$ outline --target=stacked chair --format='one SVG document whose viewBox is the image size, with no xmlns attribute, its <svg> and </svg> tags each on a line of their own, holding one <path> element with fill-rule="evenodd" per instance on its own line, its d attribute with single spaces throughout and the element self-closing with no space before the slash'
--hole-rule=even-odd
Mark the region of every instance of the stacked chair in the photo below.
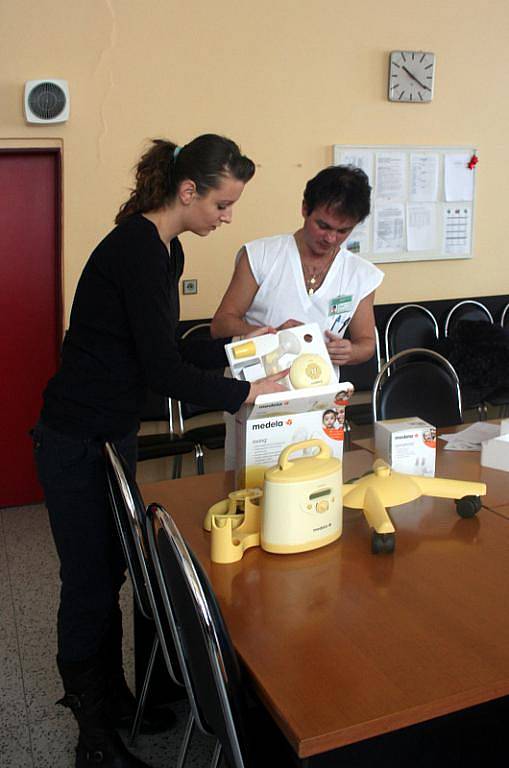
<svg viewBox="0 0 509 768">
<path fill-rule="evenodd" d="M 435 351 L 422 348 L 412 348 L 393 355 L 382 367 L 373 387 L 373 421 L 417 416 L 437 427 L 443 427 L 463 423 L 462 406 L 459 379 L 452 365 L 442 356 Z"/>
<path fill-rule="evenodd" d="M 284 768 L 294 765 L 290 757 L 290 748 L 264 710 L 248 702 L 237 657 L 207 576 L 188 548 L 169 513 L 161 506 L 152 504 L 146 509 L 137 486 L 124 462 L 111 444 L 105 443 L 104 451 L 112 509 L 124 549 L 135 598 L 139 607 L 154 623 L 153 649 L 139 700 L 137 713 L 131 736 L 131 744 L 137 735 L 157 653 L 160 648 L 173 684 L 184 686 L 189 700 L 190 710 L 177 762 L 177 768 L 184 767 L 194 727 L 217 739 L 210 768 L 217 768 L 222 754 L 231 768 L 247 768 L 272 763 Z"/>
</svg>

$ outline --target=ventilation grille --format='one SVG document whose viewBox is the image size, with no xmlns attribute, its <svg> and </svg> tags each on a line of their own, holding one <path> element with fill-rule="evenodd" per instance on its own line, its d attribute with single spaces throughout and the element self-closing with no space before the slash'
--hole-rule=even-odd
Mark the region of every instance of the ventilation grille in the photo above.
<svg viewBox="0 0 509 768">
<path fill-rule="evenodd" d="M 67 120 L 69 115 L 69 95 L 67 82 L 63 80 L 39 80 L 27 82 L 25 86 L 25 108 L 26 118 L 28 122 L 37 122 L 41 123 L 56 122 L 63 122 Z"/>
</svg>

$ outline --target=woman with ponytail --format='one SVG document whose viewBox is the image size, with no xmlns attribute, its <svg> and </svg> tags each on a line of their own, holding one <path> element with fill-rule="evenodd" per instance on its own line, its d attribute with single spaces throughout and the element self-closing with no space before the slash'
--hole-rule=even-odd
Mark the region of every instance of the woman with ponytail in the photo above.
<svg viewBox="0 0 509 768">
<path fill-rule="evenodd" d="M 242 154 L 233 141 L 211 134 L 198 137 L 181 148 L 166 140 L 155 140 L 137 165 L 135 189 L 117 213 L 116 226 L 92 252 L 79 281 L 64 342 L 60 369 L 46 387 L 40 420 L 33 431 L 36 460 L 61 567 L 61 600 L 58 616 L 58 666 L 66 693 L 61 702 L 72 710 L 80 727 L 75 768 L 95 765 L 104 768 L 147 768 L 126 750 L 115 729 L 130 726 L 136 703 L 124 679 L 121 651 L 122 627 L 118 593 L 125 578 L 125 562 L 110 510 L 102 451 L 104 441 L 114 442 L 134 474 L 139 416 L 147 390 L 234 413 L 261 393 L 283 390 L 277 382 L 286 372 L 250 384 L 213 375 L 181 360 L 175 337 L 179 314 L 178 285 L 185 261 L 178 235 L 188 231 L 203 237 L 232 219 L 232 209 L 255 170 L 253 162 Z M 175 716 L 167 710 L 164 722 L 147 714 L 143 729 L 153 732 L 170 726 Z"/>
</svg>

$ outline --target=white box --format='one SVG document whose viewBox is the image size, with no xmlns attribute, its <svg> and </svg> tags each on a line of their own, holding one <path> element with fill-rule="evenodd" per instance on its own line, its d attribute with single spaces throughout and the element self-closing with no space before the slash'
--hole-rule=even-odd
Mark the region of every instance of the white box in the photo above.
<svg viewBox="0 0 509 768">
<path fill-rule="evenodd" d="M 509 433 L 509 419 L 502 419 L 500 423 L 500 435 L 504 435 Z"/>
<path fill-rule="evenodd" d="M 436 428 L 417 417 L 412 417 L 375 422 L 375 451 L 376 457 L 386 460 L 394 471 L 409 474 L 432 477 L 435 473 L 436 439 Z"/>
<path fill-rule="evenodd" d="M 321 438 L 331 449 L 332 455 L 341 460 L 343 454 L 345 405 L 354 389 L 349 382 L 335 383 L 326 386 L 277 394 L 258 395 L 255 404 L 244 405 L 236 415 L 236 471 L 235 476 L 236 488 L 262 487 L 265 470 L 277 464 L 281 451 L 288 445 L 312 438 Z"/>
<path fill-rule="evenodd" d="M 487 441 L 482 442 L 481 447 L 481 465 L 487 467 L 505 471 L 509 471 L 509 433 L 505 433 L 497 437 Z"/>
<path fill-rule="evenodd" d="M 225 350 L 233 377 L 241 380 L 254 381 L 287 368 L 291 368 L 289 376 L 279 382 L 289 390 L 326 386 L 333 383 L 337 378 L 318 324 L 310 323 L 275 333 L 248 338 L 225 345 Z"/>
</svg>

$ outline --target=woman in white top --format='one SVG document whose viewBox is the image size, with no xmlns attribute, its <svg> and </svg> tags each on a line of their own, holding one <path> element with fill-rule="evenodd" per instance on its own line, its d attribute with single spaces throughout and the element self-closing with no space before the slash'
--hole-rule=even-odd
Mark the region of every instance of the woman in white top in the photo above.
<svg viewBox="0 0 509 768">
<path fill-rule="evenodd" d="M 383 274 L 377 267 L 342 247 L 356 226 L 366 218 L 370 210 L 370 188 L 368 178 L 362 170 L 349 166 L 332 166 L 323 170 L 307 183 L 302 204 L 303 226 L 295 233 L 260 239 L 244 245 L 237 255 L 235 269 L 229 286 L 212 321 L 211 333 L 214 337 L 243 336 L 265 326 L 275 331 L 310 322 L 317 322 L 322 329 L 331 360 L 337 369 L 368 360 L 374 354 L 375 344 L 373 303 L 376 289 L 383 279 Z M 350 339 L 343 338 L 348 326 Z"/>
<path fill-rule="evenodd" d="M 365 219 L 370 209 L 370 188 L 367 177 L 360 169 L 346 166 L 333 166 L 323 170 L 307 183 L 302 206 L 303 226 L 294 234 L 259 239 L 243 246 L 237 256 L 235 270 L 229 286 L 213 319 L 211 332 L 214 337 L 243 336 L 265 325 L 279 330 L 307 322 L 318 322 L 323 331 L 331 360 L 337 366 L 361 363 L 373 355 L 375 344 L 373 307 L 375 290 L 384 278 L 379 268 L 341 247 L 356 225 Z M 348 326 L 350 341 L 342 338 Z"/>
</svg>

